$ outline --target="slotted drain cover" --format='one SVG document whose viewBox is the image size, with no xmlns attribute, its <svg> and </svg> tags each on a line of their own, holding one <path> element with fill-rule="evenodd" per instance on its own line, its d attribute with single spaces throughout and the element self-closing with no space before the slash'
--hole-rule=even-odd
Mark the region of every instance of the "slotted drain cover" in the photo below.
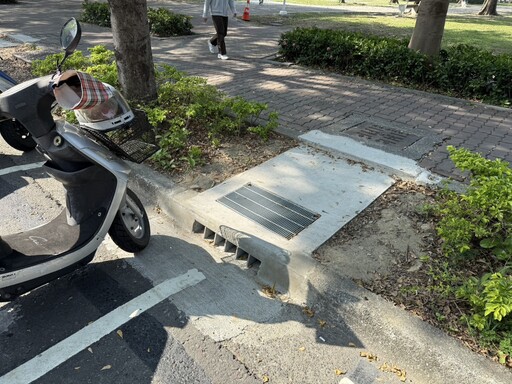
<svg viewBox="0 0 512 384">
<path fill-rule="evenodd" d="M 366 121 L 345 131 L 345 134 L 353 137 L 362 138 L 375 142 L 396 147 L 398 149 L 402 149 L 411 145 L 420 139 L 419 136 L 406 132 L 388 127 L 383 127 Z"/>
<path fill-rule="evenodd" d="M 275 194 L 257 187 L 250 183 L 218 199 L 217 201 L 247 218 L 284 237 L 290 239 L 318 219 L 321 216 Z"/>
</svg>

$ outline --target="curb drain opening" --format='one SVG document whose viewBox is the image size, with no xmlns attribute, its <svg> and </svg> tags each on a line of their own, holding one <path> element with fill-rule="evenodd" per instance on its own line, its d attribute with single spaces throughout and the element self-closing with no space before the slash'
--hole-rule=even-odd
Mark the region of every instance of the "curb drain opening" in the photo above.
<svg viewBox="0 0 512 384">
<path fill-rule="evenodd" d="M 195 220 L 192 227 L 192 232 L 203 236 L 201 237 L 210 243 L 215 247 L 223 252 L 228 254 L 227 256 L 222 258 L 223 260 L 233 256 L 236 261 L 246 261 L 246 267 L 248 268 L 258 269 L 261 264 L 261 261 L 240 247 L 226 239 L 222 236 L 204 225 Z"/>
</svg>

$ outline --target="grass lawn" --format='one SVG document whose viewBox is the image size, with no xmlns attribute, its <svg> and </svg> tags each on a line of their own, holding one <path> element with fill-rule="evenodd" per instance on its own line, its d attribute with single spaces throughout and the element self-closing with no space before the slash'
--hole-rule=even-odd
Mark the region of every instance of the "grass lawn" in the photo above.
<svg viewBox="0 0 512 384">
<path fill-rule="evenodd" d="M 253 16 L 254 21 L 265 23 L 281 23 L 285 25 L 334 29 L 341 29 L 383 36 L 410 38 L 416 22 L 416 16 L 408 14 L 404 16 L 363 13 L 351 14 L 337 14 L 303 13 L 299 14 L 290 14 L 286 17 L 276 16 Z M 506 14 L 502 16 L 492 17 L 472 15 L 457 15 L 453 14 L 447 16 L 443 41 L 443 45 L 467 44 L 490 50 L 497 53 L 505 53 L 512 54 L 512 15 Z M 308 2 L 317 5 L 321 2 L 334 4 L 338 0 L 293 0 L 293 2 Z M 365 3 L 386 3 L 378 5 L 388 5 L 388 0 L 369 0 Z"/>
</svg>

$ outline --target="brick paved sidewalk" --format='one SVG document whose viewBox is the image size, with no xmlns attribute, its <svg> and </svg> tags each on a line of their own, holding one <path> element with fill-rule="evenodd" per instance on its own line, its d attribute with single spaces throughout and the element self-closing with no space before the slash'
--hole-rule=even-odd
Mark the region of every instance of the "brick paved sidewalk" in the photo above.
<svg viewBox="0 0 512 384">
<path fill-rule="evenodd" d="M 227 39 L 228 53 L 232 59 L 226 62 L 220 62 L 212 58 L 206 46 L 206 38 L 212 30 L 212 25 L 194 24 L 197 35 L 178 43 L 154 43 L 156 60 L 169 60 L 177 67 L 191 74 L 204 77 L 230 95 L 238 95 L 250 100 L 268 103 L 270 108 L 278 111 L 280 118 L 280 131 L 295 137 L 311 130 L 320 130 L 333 134 L 347 134 L 354 138 L 365 138 L 368 145 L 374 146 L 418 160 L 420 165 L 438 174 L 460 179 L 460 173 L 454 168 L 446 150 L 447 145 L 467 148 L 481 153 L 489 158 L 502 158 L 512 163 L 512 110 L 505 109 L 434 94 L 396 87 L 349 77 L 280 64 L 269 60 L 278 51 L 277 42 L 284 29 L 278 26 L 262 26 L 251 22 L 232 22 Z M 274 3 L 266 10 L 254 6 L 256 12 L 279 13 L 279 4 Z M 196 10 L 189 7 L 180 11 L 194 15 L 200 12 L 200 5 L 195 4 Z M 463 11 L 476 12 L 478 7 L 468 8 Z M 412 140 L 428 137 L 411 144 Z M 461 8 L 454 8 L 458 12 L 462 12 Z"/>
</svg>

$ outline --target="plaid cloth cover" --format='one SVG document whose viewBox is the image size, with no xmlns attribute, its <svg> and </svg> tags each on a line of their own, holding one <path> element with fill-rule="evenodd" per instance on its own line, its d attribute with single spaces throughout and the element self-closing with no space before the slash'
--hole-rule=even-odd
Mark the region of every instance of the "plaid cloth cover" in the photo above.
<svg viewBox="0 0 512 384">
<path fill-rule="evenodd" d="M 86 73 L 73 70 L 68 70 L 61 74 L 54 83 L 55 88 L 54 92 L 58 102 L 59 102 L 59 94 L 64 93 L 59 91 L 59 87 L 66 86 L 68 84 L 61 84 L 66 80 L 76 75 L 80 79 L 81 95 L 77 94 L 79 101 L 68 109 L 88 109 L 93 107 L 98 104 L 108 100 L 113 95 L 111 90 L 102 83 L 90 75 Z"/>
</svg>

